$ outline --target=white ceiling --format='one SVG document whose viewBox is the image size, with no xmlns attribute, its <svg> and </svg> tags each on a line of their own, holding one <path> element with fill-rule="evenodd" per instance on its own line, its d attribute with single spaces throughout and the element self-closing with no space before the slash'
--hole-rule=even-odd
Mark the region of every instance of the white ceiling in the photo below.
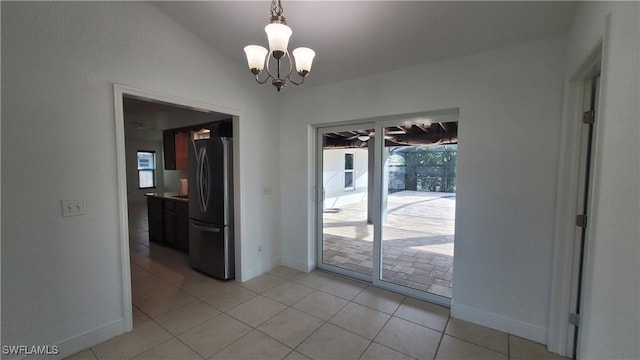
<svg viewBox="0 0 640 360">
<path fill-rule="evenodd" d="M 293 1 L 283 0 L 282 4 L 287 23 L 293 30 L 289 50 L 301 46 L 311 47 L 317 53 L 311 73 L 306 81 L 308 86 L 361 77 L 380 72 L 387 71 L 544 38 L 567 31 L 577 6 L 577 2 L 465 2 L 387 1 Z M 269 22 L 270 1 L 165 1 L 152 4 L 211 44 L 215 48 L 242 66 L 247 66 L 242 47 L 249 44 L 268 46 L 263 28 Z M 248 81 L 252 76 L 247 69 Z"/>
</svg>

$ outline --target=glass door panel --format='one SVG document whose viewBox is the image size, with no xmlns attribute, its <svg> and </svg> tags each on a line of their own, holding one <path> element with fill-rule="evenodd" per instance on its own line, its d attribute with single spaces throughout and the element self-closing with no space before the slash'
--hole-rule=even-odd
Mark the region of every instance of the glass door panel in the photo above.
<svg viewBox="0 0 640 360">
<path fill-rule="evenodd" d="M 319 184 L 321 184 L 319 205 L 320 221 L 319 267 L 353 276 L 357 278 L 370 280 L 373 273 L 373 259 L 374 225 L 372 205 L 373 185 L 373 170 L 374 151 L 372 145 L 373 126 L 357 126 L 325 128 L 319 131 Z"/>
<path fill-rule="evenodd" d="M 458 112 L 444 113 L 379 120 L 371 123 L 319 128 L 317 134 L 317 251 L 319 268 L 373 283 L 377 286 L 447 306 L 451 304 L 455 227 Z"/>
<path fill-rule="evenodd" d="M 384 127 L 384 143 L 382 148 L 381 217 L 381 271 L 380 278 L 383 282 L 451 299 L 453 266 L 456 190 L 457 122 L 444 123 L 424 123 Z M 454 133 L 456 137 L 446 137 Z"/>
</svg>

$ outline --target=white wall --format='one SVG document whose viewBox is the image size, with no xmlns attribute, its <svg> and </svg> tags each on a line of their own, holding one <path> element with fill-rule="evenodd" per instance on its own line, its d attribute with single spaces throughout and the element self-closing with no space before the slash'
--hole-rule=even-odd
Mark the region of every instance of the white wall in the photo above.
<svg viewBox="0 0 640 360">
<path fill-rule="evenodd" d="M 124 308 L 129 304 L 123 304 L 121 249 L 119 236 L 113 82 L 237 110 L 240 114 L 240 126 L 234 129 L 240 145 L 241 198 L 243 251 L 242 268 L 243 279 L 257 274 L 280 262 L 279 212 L 278 170 L 270 165 L 279 162 L 277 115 L 276 92 L 270 87 L 256 85 L 243 64 L 233 63 L 152 6 L 141 2 L 2 2 L 2 185 L 2 344 L 44 345 L 61 344 L 65 355 L 122 331 Z M 88 212 L 85 216 L 62 218 L 60 199 L 86 199 Z M 263 195 L 263 185 L 275 186 L 272 195 Z M 262 253 L 257 252 L 257 244 L 262 244 Z"/>
<path fill-rule="evenodd" d="M 163 175 L 164 191 L 169 192 L 178 192 L 179 186 L 179 179 L 184 179 L 188 178 L 188 172 L 183 170 L 164 170 Z"/>
<path fill-rule="evenodd" d="M 554 215 L 556 173 L 561 118 L 565 37 L 555 37 L 546 40 L 380 74 L 364 78 L 282 94 L 280 132 L 288 141 L 281 145 L 282 258 L 284 263 L 302 268 L 315 266 L 313 195 L 313 133 L 311 125 L 356 119 L 374 119 L 381 116 L 443 109 L 460 108 L 459 131 L 457 206 L 453 300 L 453 315 L 542 342 L 546 336 Z M 300 169 L 307 169 L 306 176 L 301 179 Z"/>
<path fill-rule="evenodd" d="M 323 185 L 325 193 L 324 208 L 337 208 L 349 204 L 367 201 L 368 173 L 368 150 L 355 148 L 353 149 L 329 149 L 323 151 Z M 347 153 L 354 154 L 354 180 L 355 186 L 353 190 L 344 190 L 344 178 L 345 154 Z"/>
<path fill-rule="evenodd" d="M 581 4 L 568 38 L 567 81 L 571 79 L 585 61 L 600 39 L 604 38 L 603 46 L 601 87 L 598 119 L 596 125 L 597 138 L 595 147 L 592 207 L 589 217 L 587 251 L 584 278 L 584 298 L 581 319 L 578 356 L 582 359 L 640 359 L 640 239 L 640 127 L 640 4 L 636 2 L 592 2 Z"/>
</svg>

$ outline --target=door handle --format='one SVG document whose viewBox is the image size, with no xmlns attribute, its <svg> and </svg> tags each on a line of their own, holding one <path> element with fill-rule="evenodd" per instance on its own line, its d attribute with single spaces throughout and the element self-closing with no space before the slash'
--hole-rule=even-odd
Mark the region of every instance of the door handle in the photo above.
<svg viewBox="0 0 640 360">
<path fill-rule="evenodd" d="M 207 232 L 210 232 L 217 233 L 221 232 L 221 229 L 216 227 L 209 227 L 198 225 L 192 221 L 191 224 L 195 229 Z"/>
</svg>

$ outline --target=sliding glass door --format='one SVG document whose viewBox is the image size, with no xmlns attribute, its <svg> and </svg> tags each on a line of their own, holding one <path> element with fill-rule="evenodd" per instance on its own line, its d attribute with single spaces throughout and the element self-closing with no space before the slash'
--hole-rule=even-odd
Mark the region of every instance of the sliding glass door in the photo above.
<svg viewBox="0 0 640 360">
<path fill-rule="evenodd" d="M 400 287 L 450 299 L 452 294 L 456 184 L 457 139 L 443 139 L 441 135 L 457 133 L 457 122 L 448 123 L 428 124 L 389 126 L 383 128 L 385 139 L 382 151 L 382 216 L 381 252 L 382 266 L 380 281 L 391 286 Z"/>
<path fill-rule="evenodd" d="M 357 126 L 336 127 L 320 129 L 318 133 L 318 155 L 319 169 L 318 173 L 319 209 L 319 263 L 322 268 L 371 282 L 373 271 L 373 259 L 374 223 L 372 217 L 373 176 L 371 172 L 374 152 L 369 141 L 370 135 L 373 131 L 373 124 L 362 124 Z"/>
<path fill-rule="evenodd" d="M 318 128 L 317 146 L 318 224 L 318 258 L 319 268 L 367 281 L 384 288 L 449 306 L 452 297 L 458 140 L 457 110 L 443 113 L 400 117 L 344 126 Z"/>
</svg>

